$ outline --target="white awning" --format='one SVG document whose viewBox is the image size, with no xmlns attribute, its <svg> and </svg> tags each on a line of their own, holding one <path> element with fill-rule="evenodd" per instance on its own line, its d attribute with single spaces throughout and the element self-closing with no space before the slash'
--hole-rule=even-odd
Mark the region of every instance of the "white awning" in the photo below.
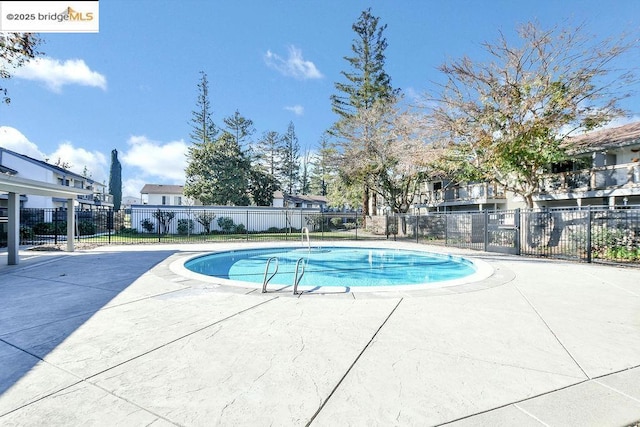
<svg viewBox="0 0 640 427">
<path fill-rule="evenodd" d="M 19 210 L 19 196 L 23 194 L 62 198 L 69 200 L 76 199 L 78 195 L 90 195 L 94 193 L 90 190 L 77 188 L 48 183 L 19 177 L 14 175 L 0 174 L 0 193 L 8 193 L 8 264 L 13 265 L 18 264 L 20 211 Z M 74 247 L 74 218 L 73 207 L 67 208 L 67 251 L 73 251 Z"/>
<path fill-rule="evenodd" d="M 75 198 L 79 195 L 89 195 L 93 194 L 92 190 L 82 189 L 43 182 L 24 178 L 12 175 L 0 174 L 0 192 L 34 195 L 57 197 L 66 199 Z"/>
</svg>

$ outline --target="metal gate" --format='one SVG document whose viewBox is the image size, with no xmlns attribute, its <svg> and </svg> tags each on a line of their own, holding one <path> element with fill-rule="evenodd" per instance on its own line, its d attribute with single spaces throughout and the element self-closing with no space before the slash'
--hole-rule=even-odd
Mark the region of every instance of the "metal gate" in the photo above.
<svg viewBox="0 0 640 427">
<path fill-rule="evenodd" d="M 520 225 L 520 209 L 509 211 L 484 212 L 485 230 L 485 251 L 494 252 L 519 255 L 520 251 L 519 233 Z"/>
</svg>

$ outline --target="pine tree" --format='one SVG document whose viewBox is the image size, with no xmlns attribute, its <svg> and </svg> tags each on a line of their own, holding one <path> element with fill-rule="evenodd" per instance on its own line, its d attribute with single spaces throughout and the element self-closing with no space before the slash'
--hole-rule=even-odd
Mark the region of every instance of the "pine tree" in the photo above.
<svg viewBox="0 0 640 427">
<path fill-rule="evenodd" d="M 300 165 L 300 161 L 299 157 L 300 147 L 293 122 L 290 122 L 287 131 L 283 137 L 283 145 L 282 156 L 279 169 L 281 180 L 284 189 L 287 190 L 288 194 L 293 194 L 295 188 L 298 183 L 300 173 L 299 169 Z"/>
<path fill-rule="evenodd" d="M 251 170 L 249 161 L 243 154 L 234 136 L 225 131 L 216 141 L 210 142 L 193 147 L 190 151 L 190 160 L 186 170 L 186 180 L 184 192 L 186 196 L 193 197 L 205 205 L 220 205 L 247 206 L 250 202 L 248 191 L 250 184 Z"/>
<path fill-rule="evenodd" d="M 121 173 L 122 169 L 121 164 L 117 156 L 118 154 L 115 148 L 111 153 L 111 162 L 109 182 L 109 192 L 113 197 L 114 210 L 116 211 L 120 210 L 122 199 L 122 186 Z"/>
<path fill-rule="evenodd" d="M 209 86 L 207 74 L 201 70 L 201 78 L 198 84 L 198 94 L 196 104 L 196 110 L 192 111 L 192 117 L 191 122 L 192 130 L 190 134 L 191 142 L 195 144 L 203 144 L 214 141 L 218 131 L 212 119 L 212 109 L 210 105 L 209 94 Z"/>
<path fill-rule="evenodd" d="M 351 67 L 353 71 L 342 71 L 341 74 L 347 79 L 347 83 L 336 82 L 335 87 L 340 93 L 331 96 L 332 110 L 339 115 L 341 119 L 349 118 L 356 114 L 358 109 L 369 109 L 378 101 L 390 101 L 399 94 L 399 89 L 392 89 L 390 76 L 384 70 L 387 41 L 383 34 L 387 25 L 379 25 L 379 17 L 372 16 L 370 8 L 362 12 L 358 20 L 352 27 L 356 35 L 351 48 L 354 55 L 350 57 L 344 57 Z"/>
<path fill-rule="evenodd" d="M 340 72 L 349 81 L 346 83 L 336 82 L 335 87 L 339 93 L 331 96 L 332 110 L 339 116 L 338 120 L 329 132 L 343 142 L 352 137 L 343 130 L 350 128 L 349 121 L 372 108 L 377 104 L 392 104 L 400 94 L 400 90 L 391 87 L 391 79 L 384 69 L 387 43 L 384 33 L 387 25 L 380 25 L 379 18 L 372 15 L 370 8 L 362 12 L 358 20 L 352 27 L 356 35 L 352 45 L 353 56 L 344 58 L 353 70 Z M 342 182 L 351 190 L 355 189 L 361 194 L 363 214 L 369 216 L 369 201 L 371 196 L 370 177 L 365 174 L 357 177 L 350 176 L 348 181 Z M 342 169 L 343 175 L 351 175 L 351 171 Z M 365 136 L 374 130 L 365 129 Z"/>
<path fill-rule="evenodd" d="M 225 130 L 234 136 L 235 140 L 242 150 L 246 152 L 248 149 L 249 143 L 248 139 L 252 136 L 255 131 L 252 120 L 246 118 L 240 114 L 237 109 L 234 114 L 224 119 L 223 120 L 226 127 Z"/>
<path fill-rule="evenodd" d="M 277 178 L 280 161 L 282 157 L 283 145 L 283 140 L 277 131 L 269 131 L 264 133 L 261 139 L 257 143 L 254 148 L 254 154 L 256 165 L 257 166 L 270 175 Z M 277 183 L 280 190 L 282 187 L 281 183 Z"/>
</svg>

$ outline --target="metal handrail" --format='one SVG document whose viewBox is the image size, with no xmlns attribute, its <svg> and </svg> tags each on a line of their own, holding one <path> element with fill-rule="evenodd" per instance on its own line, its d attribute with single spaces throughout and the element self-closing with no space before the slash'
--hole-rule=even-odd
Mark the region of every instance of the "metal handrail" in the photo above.
<svg viewBox="0 0 640 427">
<path fill-rule="evenodd" d="M 303 227 L 301 231 L 301 238 L 302 244 L 304 244 L 304 240 L 305 234 L 306 233 L 307 240 L 307 244 L 309 251 L 310 249 L 310 238 L 309 231 L 308 227 Z"/>
<path fill-rule="evenodd" d="M 305 264 L 304 258 L 299 258 L 296 263 L 295 272 L 295 274 L 293 286 L 293 294 L 296 295 L 298 294 L 297 288 L 300 281 L 304 274 L 305 267 L 306 263 Z M 299 267 L 302 262 L 302 270 L 299 276 Z"/>
<path fill-rule="evenodd" d="M 266 288 L 269 281 L 275 276 L 278 271 L 279 263 L 278 258 L 274 257 L 270 257 L 272 258 L 269 258 L 266 264 L 263 281 L 262 293 L 266 293 L 267 292 Z M 267 278 L 268 273 L 270 264 L 272 260 L 275 260 L 275 271 Z"/>
</svg>

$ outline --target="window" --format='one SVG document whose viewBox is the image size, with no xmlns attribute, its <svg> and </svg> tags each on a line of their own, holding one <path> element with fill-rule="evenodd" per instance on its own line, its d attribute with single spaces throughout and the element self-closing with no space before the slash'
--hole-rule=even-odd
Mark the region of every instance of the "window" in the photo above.
<svg viewBox="0 0 640 427">
<path fill-rule="evenodd" d="M 174 204 L 179 206 L 182 205 L 182 197 L 180 196 L 175 196 L 174 199 Z"/>
<path fill-rule="evenodd" d="M 167 196 L 162 196 L 162 205 L 166 205 L 167 203 Z"/>
<path fill-rule="evenodd" d="M 68 179 L 58 178 L 58 184 L 61 185 L 65 186 L 69 186 L 69 181 Z"/>
</svg>

